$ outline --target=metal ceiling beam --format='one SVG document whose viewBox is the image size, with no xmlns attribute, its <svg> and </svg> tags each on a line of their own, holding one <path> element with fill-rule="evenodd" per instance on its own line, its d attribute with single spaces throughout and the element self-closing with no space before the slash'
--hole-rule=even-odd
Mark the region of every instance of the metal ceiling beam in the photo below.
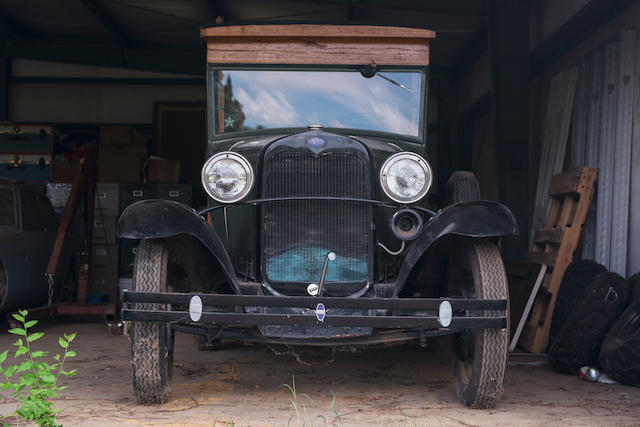
<svg viewBox="0 0 640 427">
<path fill-rule="evenodd" d="M 442 7 L 442 5 L 448 3 L 441 0 L 422 0 L 414 1 L 382 0 L 289 0 L 311 4 L 323 4 L 340 5 L 348 7 L 357 7 L 387 9 L 392 9 L 402 11 L 420 11 L 426 13 L 440 14 L 453 16 L 466 17 L 484 17 L 486 14 L 486 2 L 482 1 L 473 3 L 480 3 L 476 8 L 470 9 L 464 5 L 456 5 L 454 1 L 450 7 Z"/>
<path fill-rule="evenodd" d="M 187 74 L 205 76 L 205 54 L 202 47 L 183 46 L 139 45 L 123 49 L 120 45 L 103 41 L 89 41 L 76 38 L 57 38 L 50 35 L 31 39 L 21 38 L 10 40 L 6 43 L 6 51 L 8 57 L 102 66 Z M 126 65 L 122 63 L 123 50 L 127 60 Z"/>
<path fill-rule="evenodd" d="M 7 13 L 0 10 L 0 39 L 4 40 L 8 39 L 12 37 L 16 37 L 28 38 L 33 36 L 33 32 L 21 23 Z"/>
<path fill-rule="evenodd" d="M 131 45 L 131 41 L 123 29 L 103 8 L 103 7 L 94 0 L 80 0 L 84 6 L 100 23 L 105 29 L 107 29 L 114 39 L 118 41 L 123 47 L 127 47 Z"/>
<path fill-rule="evenodd" d="M 535 77 L 541 74 L 549 66 L 564 54 L 578 45 L 588 37 L 607 24 L 610 20 L 635 4 L 639 0 L 618 0 L 614 1 L 606 0 L 591 0 L 549 37 L 538 45 L 531 53 L 531 76 Z"/>
</svg>

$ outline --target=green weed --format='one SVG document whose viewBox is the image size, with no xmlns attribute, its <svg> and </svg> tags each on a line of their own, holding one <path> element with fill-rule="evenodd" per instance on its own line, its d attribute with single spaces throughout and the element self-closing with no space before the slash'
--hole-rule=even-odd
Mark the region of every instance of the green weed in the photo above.
<svg viewBox="0 0 640 427">
<path fill-rule="evenodd" d="M 309 419 L 307 402 L 313 405 L 314 403 L 313 399 L 306 393 L 298 393 L 295 382 L 295 376 L 292 374 L 292 384 L 282 384 L 282 386 L 287 388 L 291 394 L 290 403 L 295 413 L 290 416 L 288 422 L 288 427 L 292 425 L 305 427 L 306 425 L 315 426 L 317 421 L 321 421 L 321 425 L 325 426 L 330 424 L 330 420 L 333 413 L 338 418 L 338 413 L 334 410 L 336 399 L 335 393 L 331 390 L 332 398 L 328 409 L 325 414 L 319 414 Z M 303 398 L 305 399 L 299 399 L 299 396 Z"/>
<path fill-rule="evenodd" d="M 56 417 L 60 410 L 54 407 L 52 400 L 58 397 L 57 393 L 67 387 L 57 385 L 60 374 L 69 377 L 75 375 L 75 370 L 66 371 L 62 369 L 67 358 L 73 357 L 77 354 L 68 347 L 74 339 L 77 333 L 61 336 L 58 341 L 60 346 L 63 350 L 63 355 L 57 354 L 53 357 L 55 363 L 50 364 L 43 360 L 49 352 L 32 349 L 32 343 L 44 336 L 43 332 L 28 333 L 29 329 L 36 325 L 37 320 L 26 320 L 28 314 L 27 310 L 19 310 L 19 314 L 11 314 L 15 319 L 22 324 L 22 328 L 12 328 L 8 332 L 19 337 L 14 344 L 17 348 L 14 355 L 14 359 L 23 358 L 20 363 L 3 366 L 8 356 L 9 350 L 0 353 L 0 372 L 7 381 L 0 382 L 1 391 L 12 390 L 12 395 L 20 404 L 14 413 L 26 421 L 34 421 L 40 426 L 57 426 Z"/>
</svg>

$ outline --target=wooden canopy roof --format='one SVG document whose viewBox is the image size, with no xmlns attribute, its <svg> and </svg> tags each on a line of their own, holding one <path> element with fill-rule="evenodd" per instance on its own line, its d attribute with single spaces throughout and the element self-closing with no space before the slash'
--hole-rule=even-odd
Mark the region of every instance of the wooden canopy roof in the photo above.
<svg viewBox="0 0 640 427">
<path fill-rule="evenodd" d="M 241 25 L 215 26 L 201 29 L 201 35 L 207 41 L 207 62 L 219 64 L 309 64 L 362 65 L 372 63 L 379 65 L 425 66 L 429 64 L 429 48 L 431 39 L 435 38 L 435 31 L 423 29 L 385 26 L 306 24 L 280 24 L 278 25 Z"/>
</svg>

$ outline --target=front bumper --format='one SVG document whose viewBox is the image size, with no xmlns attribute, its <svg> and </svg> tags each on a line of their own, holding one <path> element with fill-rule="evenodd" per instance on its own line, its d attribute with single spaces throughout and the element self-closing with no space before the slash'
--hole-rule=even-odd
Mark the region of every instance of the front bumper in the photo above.
<svg viewBox="0 0 640 427">
<path fill-rule="evenodd" d="M 202 326 L 258 326 L 269 325 L 367 327 L 378 329 L 407 329 L 439 331 L 438 335 L 456 332 L 463 329 L 482 328 L 507 328 L 507 299 L 490 300 L 443 298 L 367 298 L 267 296 L 189 293 L 153 293 L 124 291 L 123 296 L 122 320 L 129 321 L 167 322 L 185 325 Z M 260 310 L 269 307 L 292 307 L 312 310 L 313 314 L 285 314 L 265 313 Z M 368 309 L 371 315 L 332 315 L 332 309 Z M 452 307 L 450 321 L 442 319 L 441 306 L 446 300 Z M 319 315 L 319 311 L 324 311 L 324 316 Z"/>
</svg>

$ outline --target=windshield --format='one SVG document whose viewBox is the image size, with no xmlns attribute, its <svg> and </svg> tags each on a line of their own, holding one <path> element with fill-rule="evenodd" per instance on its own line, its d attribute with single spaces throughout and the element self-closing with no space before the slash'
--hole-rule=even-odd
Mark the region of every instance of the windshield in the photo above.
<svg viewBox="0 0 640 427">
<path fill-rule="evenodd" d="M 14 194 L 12 190 L 4 188 L 0 188 L 0 227 L 15 227 L 15 213 Z"/>
<path fill-rule="evenodd" d="M 300 127 L 319 125 L 330 128 L 344 128 L 386 132 L 416 137 L 421 136 L 424 73 L 420 71 L 380 71 L 370 78 L 366 78 L 357 70 L 350 71 L 230 70 L 210 68 L 210 85 L 213 89 L 214 110 L 212 120 L 215 125 L 215 134 L 262 129 Z"/>
</svg>

